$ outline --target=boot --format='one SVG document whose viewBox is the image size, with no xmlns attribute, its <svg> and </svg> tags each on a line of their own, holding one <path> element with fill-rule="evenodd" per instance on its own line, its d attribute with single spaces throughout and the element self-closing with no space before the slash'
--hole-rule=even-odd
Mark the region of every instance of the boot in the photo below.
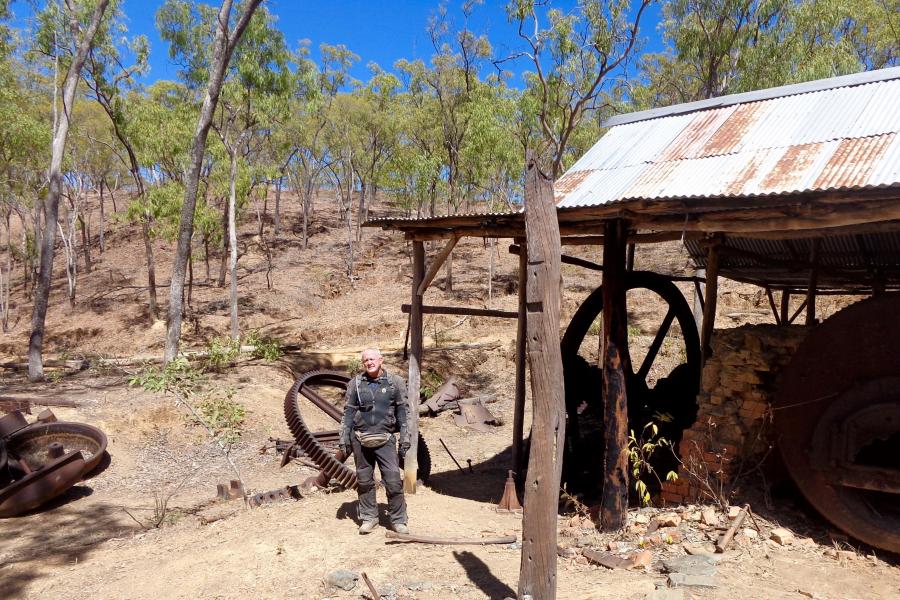
<svg viewBox="0 0 900 600">
<path fill-rule="evenodd" d="M 377 526 L 377 521 L 363 521 L 358 530 L 359 534 L 368 534 L 372 532 Z"/>
<path fill-rule="evenodd" d="M 407 525 L 403 523 L 394 523 L 393 528 L 396 533 L 403 534 L 409 534 L 409 530 Z"/>
</svg>

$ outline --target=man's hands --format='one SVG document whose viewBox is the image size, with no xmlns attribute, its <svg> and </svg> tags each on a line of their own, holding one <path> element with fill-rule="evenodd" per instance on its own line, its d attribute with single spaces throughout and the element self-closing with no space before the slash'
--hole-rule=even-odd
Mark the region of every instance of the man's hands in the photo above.
<svg viewBox="0 0 900 600">
<path fill-rule="evenodd" d="M 405 456 L 410 447 L 410 443 L 407 441 L 405 441 L 400 443 L 399 450 L 399 455 L 401 458 L 405 458 Z"/>
<path fill-rule="evenodd" d="M 342 443 L 340 444 L 339 445 L 339 450 L 343 453 L 345 457 L 348 457 L 353 453 L 349 444 Z"/>
</svg>

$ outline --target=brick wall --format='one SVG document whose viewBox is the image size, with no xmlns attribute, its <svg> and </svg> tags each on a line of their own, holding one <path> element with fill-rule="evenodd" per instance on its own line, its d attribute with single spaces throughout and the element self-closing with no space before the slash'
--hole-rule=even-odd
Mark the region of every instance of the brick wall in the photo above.
<svg viewBox="0 0 900 600">
<path fill-rule="evenodd" d="M 685 431 L 678 449 L 682 464 L 679 469 L 677 482 L 664 482 L 659 498 L 663 503 L 678 504 L 711 498 L 712 494 L 729 497 L 735 477 L 742 471 L 757 464 L 771 444 L 771 404 L 776 390 L 778 373 L 787 364 L 806 334 L 807 328 L 802 326 L 746 325 L 732 329 L 716 330 L 711 339 L 712 353 L 704 366 L 698 402 L 698 415 L 695 424 Z"/>
</svg>

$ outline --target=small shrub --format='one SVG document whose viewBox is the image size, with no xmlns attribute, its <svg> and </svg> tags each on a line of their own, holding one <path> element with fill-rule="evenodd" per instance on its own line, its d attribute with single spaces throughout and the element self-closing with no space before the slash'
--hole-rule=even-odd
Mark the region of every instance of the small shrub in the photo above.
<svg viewBox="0 0 900 600">
<path fill-rule="evenodd" d="M 277 360 L 284 354 L 281 348 L 281 341 L 276 338 L 265 337 L 254 331 L 247 334 L 243 339 L 244 344 L 255 346 L 251 356 L 270 362 Z"/>
<path fill-rule="evenodd" d="M 635 435 L 634 430 L 630 430 L 628 444 L 628 454 L 634 482 L 635 490 L 643 505 L 650 505 L 651 497 L 645 479 L 651 476 L 661 483 L 659 476 L 652 464 L 651 460 L 656 451 L 662 448 L 672 449 L 671 441 L 659 435 L 659 428 L 655 421 L 651 420 L 643 428 L 639 437 Z M 671 421 L 671 415 L 658 413 L 653 416 L 656 421 L 664 422 Z M 666 474 L 666 481 L 676 481 L 678 476 L 673 470 Z"/>
<path fill-rule="evenodd" d="M 240 355 L 240 340 L 233 340 L 227 337 L 217 337 L 209 341 L 206 346 L 207 356 L 204 361 L 204 369 L 211 372 L 221 373 L 226 367 Z"/>
<path fill-rule="evenodd" d="M 242 425 L 246 416 L 246 410 L 244 406 L 233 399 L 235 391 L 229 388 L 223 391 L 218 395 L 211 395 L 196 404 L 197 413 L 214 435 L 227 444 L 232 444 L 240 438 Z M 190 419 L 197 424 L 197 418 L 192 415 Z"/>
<path fill-rule="evenodd" d="M 593 321 L 589 327 L 588 331 L 589 335 L 598 336 L 602 333 L 603 323 L 602 314 Z"/>
<path fill-rule="evenodd" d="M 440 374 L 432 370 L 427 370 L 421 373 L 420 390 L 421 396 L 427 399 L 434 395 L 443 383 L 443 379 Z"/>
<path fill-rule="evenodd" d="M 174 391 L 189 392 L 202 382 L 202 372 L 191 365 L 185 358 L 181 357 L 171 361 L 164 366 L 148 365 L 137 373 L 128 377 L 128 384 L 133 387 L 140 387 L 148 391 L 155 392 Z"/>
<path fill-rule="evenodd" d="M 347 373 L 352 377 L 362 372 L 363 370 L 363 365 L 361 359 L 356 357 L 350 358 L 347 363 Z"/>
</svg>

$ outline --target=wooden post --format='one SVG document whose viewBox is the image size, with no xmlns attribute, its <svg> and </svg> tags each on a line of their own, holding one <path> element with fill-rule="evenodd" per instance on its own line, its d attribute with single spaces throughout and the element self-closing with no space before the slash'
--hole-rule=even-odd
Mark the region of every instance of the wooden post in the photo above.
<svg viewBox="0 0 900 600">
<path fill-rule="evenodd" d="M 532 387 L 533 419 L 528 470 L 524 494 L 523 540 L 518 591 L 518 599 L 551 600 L 556 597 L 557 567 L 557 517 L 566 419 L 559 333 L 561 271 L 559 227 L 556 214 L 552 182 L 540 173 L 533 159 L 530 155 L 526 161 L 525 216 L 528 256 L 527 305 L 527 338 Z"/>
<path fill-rule="evenodd" d="M 779 324 L 784 325 L 790 324 L 789 320 L 790 312 L 789 313 L 790 305 L 790 297 L 791 295 L 789 290 L 787 288 L 783 289 L 781 294 L 780 311 L 781 312 Z"/>
<path fill-rule="evenodd" d="M 635 243 L 628 243 L 627 248 L 626 271 L 633 272 L 634 268 L 635 255 L 636 245 Z"/>
<path fill-rule="evenodd" d="M 708 253 L 706 275 L 706 294 L 702 326 L 701 329 L 701 365 L 705 364 L 705 361 L 709 355 L 710 351 L 710 341 L 715 322 L 717 299 L 717 293 L 719 262 L 719 254 L 717 245 L 714 244 L 709 247 Z"/>
<path fill-rule="evenodd" d="M 812 241 L 810 252 L 810 261 L 811 265 L 807 295 L 806 310 L 806 324 L 807 326 L 816 324 L 816 294 L 819 271 L 819 258 L 821 243 L 821 238 L 817 238 Z"/>
<path fill-rule="evenodd" d="M 623 220 L 609 220 L 605 224 L 603 255 L 603 341 L 602 362 L 605 399 L 604 421 L 605 433 L 604 475 L 601 505 L 601 526 L 603 531 L 614 531 L 625 527 L 628 503 L 628 420 L 627 397 L 624 374 L 630 361 L 627 343 L 627 315 L 625 293 L 625 278 L 627 229 Z"/>
<path fill-rule="evenodd" d="M 698 331 L 702 326 L 702 322 L 704 307 L 705 284 L 695 281 L 694 284 L 693 307 L 693 315 Z M 695 276 L 699 278 L 705 278 L 706 273 L 706 269 L 697 269 L 695 272 Z"/>
<path fill-rule="evenodd" d="M 410 447 L 406 455 L 404 463 L 404 492 L 411 494 L 416 494 L 418 423 L 421 375 L 421 363 L 423 352 L 423 315 L 422 310 L 423 296 L 419 291 L 425 275 L 425 256 L 424 243 L 420 241 L 413 241 L 413 255 L 412 292 L 409 326 L 410 336 L 410 347 L 408 381 L 408 420 L 410 440 Z"/>
<path fill-rule="evenodd" d="M 521 485 L 524 480 L 522 448 L 524 431 L 525 386 L 526 356 L 527 315 L 526 311 L 527 301 L 526 291 L 528 266 L 527 261 L 527 247 L 520 250 L 519 257 L 518 290 L 518 314 L 515 357 L 515 388 L 513 422 L 512 459 L 512 466 L 517 484 L 517 488 L 521 491 Z"/>
</svg>

